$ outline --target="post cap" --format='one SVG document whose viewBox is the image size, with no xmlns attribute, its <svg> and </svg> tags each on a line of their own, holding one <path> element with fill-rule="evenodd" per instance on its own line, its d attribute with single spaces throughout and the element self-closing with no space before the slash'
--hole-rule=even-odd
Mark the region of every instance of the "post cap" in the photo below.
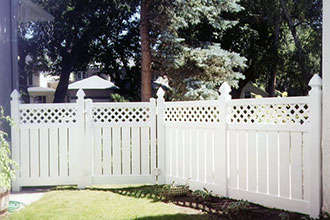
<svg viewBox="0 0 330 220">
<path fill-rule="evenodd" d="M 318 87 L 322 86 L 322 81 L 321 77 L 317 74 L 314 74 L 314 75 L 309 82 L 309 83 L 308 85 L 312 87 Z"/>
<path fill-rule="evenodd" d="M 10 96 L 12 100 L 18 100 L 20 97 L 20 92 L 19 94 L 18 90 L 15 89 L 11 94 Z"/>
<path fill-rule="evenodd" d="M 157 92 L 157 97 L 160 98 L 164 97 L 165 93 L 165 91 L 160 87 Z"/>
<path fill-rule="evenodd" d="M 225 82 L 220 86 L 219 91 L 221 94 L 222 95 L 226 95 L 230 93 L 231 92 L 231 88 L 227 82 Z"/>
<path fill-rule="evenodd" d="M 84 93 L 83 89 L 80 88 L 76 94 L 77 98 L 80 99 L 84 99 L 85 95 L 85 91 Z"/>
</svg>

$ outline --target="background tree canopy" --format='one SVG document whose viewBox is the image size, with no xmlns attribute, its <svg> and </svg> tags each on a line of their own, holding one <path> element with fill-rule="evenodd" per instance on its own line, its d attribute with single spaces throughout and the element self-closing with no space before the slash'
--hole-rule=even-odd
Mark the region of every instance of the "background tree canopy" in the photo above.
<svg viewBox="0 0 330 220">
<path fill-rule="evenodd" d="M 161 0 L 157 1 L 119 0 L 110 1 L 102 0 L 34 0 L 55 17 L 54 22 L 45 24 L 35 23 L 20 26 L 20 71 L 23 91 L 27 73 L 42 70 L 61 77 L 55 96 L 55 102 L 63 102 L 67 91 L 70 73 L 97 66 L 100 73 L 110 74 L 111 78 L 120 89 L 119 93 L 126 98 L 132 100 L 140 100 L 141 64 L 141 57 L 145 57 L 145 50 L 141 49 L 141 37 L 149 42 L 143 46 L 150 49 L 150 60 L 143 64 L 149 68 L 149 76 L 142 86 L 151 84 L 151 80 L 166 75 L 173 90 L 171 97 L 177 100 L 188 99 L 209 99 L 218 97 L 217 89 L 225 80 L 236 89 L 232 96 L 237 97 L 242 87 L 250 80 L 260 87 L 266 89 L 271 96 L 277 95 L 277 91 L 286 92 L 290 95 L 305 95 L 308 91 L 307 84 L 312 74 L 321 72 L 322 0 L 216 0 L 212 1 L 200 0 Z M 29 54 L 30 62 L 25 59 Z M 152 94 L 147 93 L 146 99 Z"/>
</svg>

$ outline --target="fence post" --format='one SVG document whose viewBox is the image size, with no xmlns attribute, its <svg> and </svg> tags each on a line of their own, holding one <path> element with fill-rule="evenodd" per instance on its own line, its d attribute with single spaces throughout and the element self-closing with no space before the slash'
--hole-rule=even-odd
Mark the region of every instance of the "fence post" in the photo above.
<svg viewBox="0 0 330 220">
<path fill-rule="evenodd" d="M 20 120 L 19 111 L 20 99 L 20 95 L 18 91 L 14 90 L 11 94 L 11 118 L 12 118 L 14 122 L 14 126 L 11 127 L 11 142 L 12 154 L 12 158 L 14 161 L 19 162 L 20 155 L 19 148 L 19 140 Z M 21 190 L 21 186 L 17 183 L 19 182 L 15 180 L 12 183 L 12 191 L 14 192 L 18 192 Z M 17 170 L 16 175 L 16 180 L 19 178 L 19 170 Z"/>
<path fill-rule="evenodd" d="M 157 111 L 156 110 L 156 101 L 154 98 L 150 98 L 150 103 L 151 109 L 150 110 L 151 118 L 151 123 L 150 127 L 151 131 L 151 135 L 150 139 L 151 143 L 151 172 L 152 176 L 151 183 L 156 185 L 158 176 L 157 175 L 157 169 L 156 171 L 157 166 L 156 161 L 157 161 L 156 156 L 157 158 L 156 139 L 157 139 L 156 134 L 157 127 L 156 118 Z"/>
<path fill-rule="evenodd" d="M 86 168 L 85 166 L 86 162 L 81 159 L 85 158 L 85 152 L 86 144 L 83 137 L 86 136 L 84 127 L 85 121 L 85 111 L 84 100 L 85 94 L 83 90 L 79 89 L 76 95 L 77 97 L 76 104 L 77 102 L 77 120 L 76 141 L 75 143 L 77 143 L 76 150 L 77 156 L 74 158 L 76 159 L 75 163 L 76 169 L 74 169 L 79 171 L 78 175 L 79 179 L 77 180 L 78 182 L 78 188 L 85 188 L 86 186 Z"/>
<path fill-rule="evenodd" d="M 86 184 L 87 186 L 92 184 L 92 180 L 93 154 L 93 137 L 92 118 L 92 99 L 86 99 L 85 102 L 85 123 L 84 127 L 85 131 L 85 140 L 84 138 L 85 144 L 85 149 L 86 155 L 85 159 L 86 163 Z"/>
<path fill-rule="evenodd" d="M 309 159 L 310 165 L 309 169 L 310 179 L 310 216 L 313 218 L 318 218 L 321 210 L 321 142 L 322 110 L 322 80 L 319 75 L 315 74 L 312 78 L 309 83 L 311 90 L 309 91 L 310 103 L 310 128 Z"/>
<path fill-rule="evenodd" d="M 161 184 L 165 184 L 165 180 L 166 170 L 165 171 L 166 165 L 166 157 L 165 134 L 164 118 L 165 102 L 164 97 L 165 93 L 163 89 L 160 87 L 157 92 L 157 136 L 158 156 L 158 167 L 160 172 L 158 178 L 158 183 Z"/>
<path fill-rule="evenodd" d="M 219 185 L 220 185 L 220 187 L 219 191 L 222 196 L 228 196 L 227 193 L 227 137 L 227 128 L 228 106 L 228 101 L 231 100 L 231 94 L 230 96 L 231 89 L 229 85 L 225 82 L 221 85 L 219 91 L 221 94 L 219 99 L 220 113 L 220 120 L 219 133 L 218 133 L 220 142 L 217 149 L 215 151 L 215 166 L 215 170 L 218 171 L 218 175 L 215 176 L 215 183 Z"/>
</svg>

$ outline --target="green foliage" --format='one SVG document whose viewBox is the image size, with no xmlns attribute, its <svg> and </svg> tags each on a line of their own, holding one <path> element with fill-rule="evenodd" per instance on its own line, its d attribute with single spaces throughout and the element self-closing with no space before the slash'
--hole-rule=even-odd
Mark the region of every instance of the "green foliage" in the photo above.
<svg viewBox="0 0 330 220">
<path fill-rule="evenodd" d="M 249 208 L 250 205 L 248 201 L 242 200 L 239 201 L 230 203 L 226 209 L 224 210 L 228 216 L 230 218 L 228 219 L 237 220 L 242 219 L 242 220 L 246 219 L 250 219 L 249 214 L 250 211 Z"/>
<path fill-rule="evenodd" d="M 280 219 L 283 220 L 290 220 L 290 216 L 286 213 L 283 212 L 279 214 Z"/>
<path fill-rule="evenodd" d="M 110 96 L 113 102 L 128 102 L 130 101 L 124 98 L 124 97 L 119 94 L 115 93 L 116 94 L 110 94 Z"/>
<path fill-rule="evenodd" d="M 25 42 L 38 42 L 33 50 L 37 50 L 38 53 L 29 52 L 32 56 L 33 62 L 28 63 L 26 69 L 32 71 L 36 69 L 35 65 L 44 65 L 45 62 L 38 62 L 38 60 L 46 60 L 46 69 L 49 73 L 60 76 L 59 86 L 55 94 L 55 99 L 60 102 L 65 96 L 69 80 L 70 73 L 80 71 L 85 71 L 89 68 L 98 68 L 101 73 L 109 74 L 111 78 L 120 89 L 121 94 L 129 93 L 134 97 L 138 91 L 138 86 L 134 83 L 139 82 L 138 74 L 140 70 L 139 62 L 140 56 L 140 50 L 138 34 L 139 27 L 138 20 L 132 18 L 137 9 L 138 2 L 133 0 L 116 0 L 112 1 L 102 0 L 91 1 L 85 0 L 70 0 L 66 1 L 50 0 L 37 0 L 35 1 L 54 17 L 54 21 L 46 23 L 39 23 L 32 22 L 22 28 L 23 33 L 28 32 L 23 36 Z M 21 60 L 25 60 L 24 56 Z"/>
<path fill-rule="evenodd" d="M 151 19 L 152 27 L 152 32 L 156 40 L 153 47 L 153 70 L 156 75 L 167 75 L 170 81 L 170 86 L 176 90 L 174 99 L 209 99 L 208 94 L 213 97 L 211 90 L 217 94 L 216 87 L 223 82 L 226 81 L 234 87 L 238 85 L 238 80 L 244 78 L 241 71 L 245 66 L 246 59 L 242 57 L 238 54 L 222 48 L 219 41 L 224 31 L 236 25 L 237 21 L 225 19 L 223 15 L 227 13 L 239 12 L 242 8 L 235 0 L 218 0 L 214 1 L 196 0 L 187 1 L 175 0 L 170 1 L 160 1 L 152 10 L 158 12 L 158 16 Z M 196 81 L 200 84 L 199 91 L 192 94 L 188 92 L 194 90 L 187 81 Z"/>
<path fill-rule="evenodd" d="M 203 191 L 201 190 L 196 190 L 192 192 L 194 193 L 191 193 L 195 196 L 198 196 L 202 198 L 207 200 L 207 199 L 211 198 L 213 194 L 212 194 L 213 192 L 212 191 L 208 191 L 205 187 L 203 187 Z"/>
<path fill-rule="evenodd" d="M 5 190 L 5 191 L 10 190 L 11 186 L 12 179 L 15 177 L 15 170 L 18 166 L 16 162 L 11 159 L 10 156 L 11 152 L 10 151 L 9 144 L 6 139 L 8 136 L 6 132 L 1 130 L 0 131 L 0 191 Z M 5 116 L 2 106 L 0 106 L 0 125 L 3 123 L 8 123 L 12 126 L 13 126 L 13 122 L 11 118 L 9 116 Z"/>
<path fill-rule="evenodd" d="M 224 49 L 238 52 L 243 56 L 247 58 L 247 68 L 244 70 L 245 80 L 240 81 L 241 88 L 249 81 L 255 82 L 259 85 L 269 90 L 268 84 L 272 74 L 276 74 L 276 82 L 275 89 L 281 92 L 287 92 L 289 96 L 296 95 L 306 95 L 308 91 L 308 82 L 314 73 L 321 73 L 321 58 L 322 24 L 322 0 L 304 0 L 300 1 L 286 0 L 289 12 L 300 39 L 305 57 L 305 67 L 308 73 L 305 77 L 298 62 L 298 56 L 297 49 L 292 34 L 284 17 L 284 13 L 279 1 L 267 0 L 263 1 L 255 0 L 241 0 L 240 3 L 245 9 L 235 14 L 228 14 L 228 18 L 239 18 L 239 23 L 231 29 L 226 30 L 220 42 Z M 275 40 L 275 28 L 276 22 L 279 22 L 279 37 L 277 50 Z"/>
</svg>

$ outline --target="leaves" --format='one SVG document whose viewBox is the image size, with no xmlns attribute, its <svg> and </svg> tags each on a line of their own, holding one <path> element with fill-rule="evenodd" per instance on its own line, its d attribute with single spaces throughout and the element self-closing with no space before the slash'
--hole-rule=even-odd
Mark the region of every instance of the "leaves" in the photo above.
<svg viewBox="0 0 330 220">
<path fill-rule="evenodd" d="M 12 180 L 15 176 L 15 170 L 18 166 L 18 164 L 10 158 L 10 154 L 11 154 L 9 147 L 9 145 L 6 139 L 8 137 L 7 133 L 1 130 L 0 131 L 0 190 L 2 189 L 9 190 L 11 187 L 11 182 Z M 4 113 L 2 106 L 0 106 L 0 124 L 4 123 L 8 123 L 13 126 L 13 122 L 9 116 L 5 116 Z"/>
</svg>

